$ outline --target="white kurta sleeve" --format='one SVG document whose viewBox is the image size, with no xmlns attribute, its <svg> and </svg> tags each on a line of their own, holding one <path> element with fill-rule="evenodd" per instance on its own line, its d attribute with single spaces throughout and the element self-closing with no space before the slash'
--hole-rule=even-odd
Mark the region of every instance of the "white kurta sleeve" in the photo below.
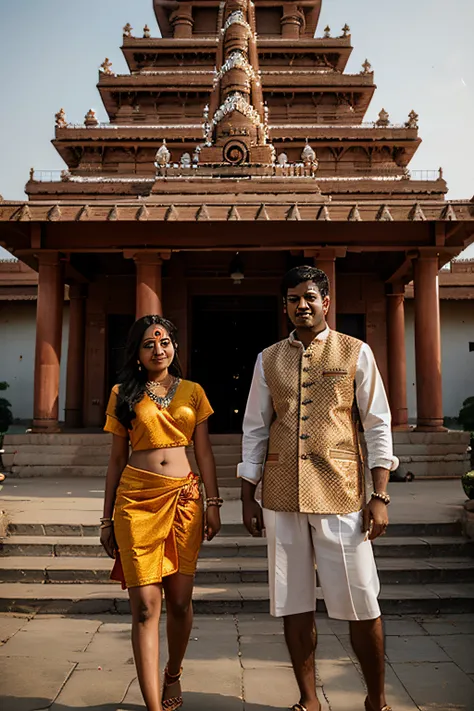
<svg viewBox="0 0 474 711">
<path fill-rule="evenodd" d="M 270 427 L 274 413 L 270 391 L 265 380 L 262 361 L 262 354 L 259 354 L 255 366 L 243 422 L 242 462 L 238 464 L 237 476 L 254 484 L 258 484 L 262 478 L 267 449 Z"/>
<path fill-rule="evenodd" d="M 361 349 L 358 360 L 355 379 L 356 385 L 356 399 L 365 435 L 368 457 L 368 468 L 382 467 L 389 470 L 395 470 L 399 465 L 399 459 L 394 456 L 391 427 L 391 417 L 389 405 L 380 373 L 377 367 L 373 353 L 369 346 L 364 343 Z"/>
</svg>

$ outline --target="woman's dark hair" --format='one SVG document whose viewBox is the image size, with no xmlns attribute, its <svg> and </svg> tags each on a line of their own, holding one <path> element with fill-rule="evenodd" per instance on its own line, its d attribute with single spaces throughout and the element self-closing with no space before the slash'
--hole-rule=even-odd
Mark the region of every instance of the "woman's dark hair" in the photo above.
<svg viewBox="0 0 474 711">
<path fill-rule="evenodd" d="M 281 286 L 281 289 L 284 300 L 286 301 L 288 289 L 293 288 L 306 281 L 313 281 L 317 286 L 322 298 L 325 298 L 329 293 L 329 281 L 326 273 L 321 270 L 311 266 L 303 265 L 294 268 L 287 272 L 283 278 Z"/>
<path fill-rule="evenodd" d="M 135 407 L 144 397 L 147 378 L 147 372 L 145 368 L 139 365 L 139 350 L 145 332 L 151 325 L 158 325 L 165 329 L 169 335 L 175 350 L 175 354 L 172 362 L 169 367 L 169 373 L 178 378 L 182 377 L 182 371 L 177 352 L 178 345 L 176 338 L 177 330 L 172 322 L 158 315 L 146 315 L 135 321 L 128 334 L 124 357 L 124 363 L 119 375 L 120 384 L 116 407 L 116 416 L 122 425 L 129 429 L 135 416 Z"/>
</svg>

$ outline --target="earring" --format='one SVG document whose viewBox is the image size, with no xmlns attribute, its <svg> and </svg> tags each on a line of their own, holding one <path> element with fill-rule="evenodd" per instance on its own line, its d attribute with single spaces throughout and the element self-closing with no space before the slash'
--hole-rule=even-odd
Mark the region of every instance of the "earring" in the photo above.
<svg viewBox="0 0 474 711">
<path fill-rule="evenodd" d="M 142 367 L 140 361 L 138 360 L 137 359 L 138 369 L 140 373 L 142 371 Z"/>
</svg>

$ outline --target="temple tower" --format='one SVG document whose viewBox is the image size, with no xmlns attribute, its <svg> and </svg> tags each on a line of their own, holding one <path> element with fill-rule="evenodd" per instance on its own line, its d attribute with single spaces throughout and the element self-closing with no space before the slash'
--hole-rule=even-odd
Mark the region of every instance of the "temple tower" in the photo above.
<svg viewBox="0 0 474 711">
<path fill-rule="evenodd" d="M 264 106 L 257 48 L 255 12 L 254 4 L 249 0 L 229 0 L 225 3 L 223 15 L 223 25 L 219 33 L 214 82 L 209 105 L 205 110 L 205 144 L 199 149 L 199 164 L 204 165 L 209 164 L 213 165 L 226 164 L 236 165 L 249 164 L 272 164 L 274 157 L 274 149 L 268 142 L 267 118 Z"/>
</svg>

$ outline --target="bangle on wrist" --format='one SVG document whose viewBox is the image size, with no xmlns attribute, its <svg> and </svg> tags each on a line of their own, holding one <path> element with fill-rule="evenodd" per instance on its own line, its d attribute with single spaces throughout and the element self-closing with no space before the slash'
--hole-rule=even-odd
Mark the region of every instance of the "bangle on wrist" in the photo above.
<svg viewBox="0 0 474 711">
<path fill-rule="evenodd" d="M 214 497 L 208 497 L 206 500 L 206 505 L 207 507 L 212 506 L 216 506 L 219 508 L 223 505 L 224 501 L 221 497 L 216 496 Z"/>
<path fill-rule="evenodd" d="M 385 505 L 389 505 L 391 500 L 389 494 L 385 492 L 375 492 L 374 490 L 371 494 L 371 500 L 375 500 L 374 499 L 382 501 Z"/>
<path fill-rule="evenodd" d="M 111 519 L 110 521 L 101 523 L 100 525 L 100 529 L 102 530 L 111 527 L 113 527 L 113 522 Z"/>
</svg>

